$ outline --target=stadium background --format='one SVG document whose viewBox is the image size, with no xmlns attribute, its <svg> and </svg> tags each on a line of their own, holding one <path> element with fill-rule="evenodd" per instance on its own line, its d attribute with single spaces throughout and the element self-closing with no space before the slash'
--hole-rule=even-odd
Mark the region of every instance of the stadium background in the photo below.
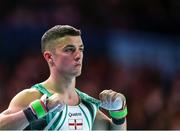
<svg viewBox="0 0 180 131">
<path fill-rule="evenodd" d="M 51 1 L 47 0 L 1 0 L 0 3 L 0 77 L 0 112 L 7 108 L 10 101 L 15 94 L 24 89 L 47 78 L 49 73 L 47 65 L 40 52 L 40 40 L 43 33 L 49 28 L 57 24 L 70 24 L 82 30 L 82 36 L 85 47 L 85 53 L 83 71 L 81 76 L 77 79 L 77 87 L 83 91 L 97 98 L 99 93 L 104 89 L 111 89 L 126 94 L 129 112 L 128 117 L 128 129 L 180 129 L 180 69 L 180 31 L 180 1 L 176 0 L 119 0 L 93 0 L 89 1 L 79 0 L 55 0 Z"/>
</svg>

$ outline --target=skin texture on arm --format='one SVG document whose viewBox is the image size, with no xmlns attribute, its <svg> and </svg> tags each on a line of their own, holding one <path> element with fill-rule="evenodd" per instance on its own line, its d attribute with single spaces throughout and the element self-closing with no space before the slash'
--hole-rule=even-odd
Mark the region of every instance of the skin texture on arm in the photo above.
<svg viewBox="0 0 180 131">
<path fill-rule="evenodd" d="M 97 111 L 99 112 L 97 112 L 93 127 L 93 130 L 126 130 L 127 128 L 126 121 L 121 125 L 117 125 L 113 124 L 111 119 L 104 114 L 104 113 L 99 110 Z"/>
<path fill-rule="evenodd" d="M 28 107 L 30 103 L 36 99 L 39 99 L 41 96 L 41 94 L 37 91 L 33 89 L 27 89 L 17 94 L 11 101 L 7 110 L 6 110 L 0 114 L 0 129 L 9 129 L 7 130 L 14 129 L 12 130 L 20 129 L 24 129 L 27 125 L 28 127 L 29 123 L 23 111 L 24 108 Z"/>
</svg>

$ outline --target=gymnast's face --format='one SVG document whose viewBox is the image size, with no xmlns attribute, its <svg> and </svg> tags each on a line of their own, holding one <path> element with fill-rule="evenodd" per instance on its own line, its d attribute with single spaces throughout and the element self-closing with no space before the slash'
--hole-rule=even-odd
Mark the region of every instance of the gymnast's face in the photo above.
<svg viewBox="0 0 180 131">
<path fill-rule="evenodd" d="M 50 53 L 51 56 L 49 60 L 46 59 L 48 62 L 50 66 L 50 70 L 53 70 L 54 73 L 63 74 L 61 75 L 70 76 L 78 76 L 81 74 L 82 64 L 83 54 L 84 46 L 82 40 L 80 36 L 66 36 L 64 37 L 57 40 L 56 39 L 56 43 L 54 47 L 54 50 L 51 52 Z"/>
</svg>

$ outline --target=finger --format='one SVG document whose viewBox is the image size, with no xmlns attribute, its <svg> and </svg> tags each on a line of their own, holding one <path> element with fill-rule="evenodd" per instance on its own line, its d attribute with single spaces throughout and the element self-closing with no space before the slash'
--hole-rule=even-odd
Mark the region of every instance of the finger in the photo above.
<svg viewBox="0 0 180 131">
<path fill-rule="evenodd" d="M 126 103 L 126 99 L 124 95 L 120 93 L 118 93 L 117 96 L 117 98 L 119 98 L 123 101 L 124 105 Z"/>
<path fill-rule="evenodd" d="M 99 95 L 99 99 L 101 100 L 103 96 L 106 91 L 107 90 L 103 90 Z"/>
<path fill-rule="evenodd" d="M 44 102 L 47 98 L 47 94 L 44 94 L 40 99 Z"/>
<path fill-rule="evenodd" d="M 111 90 L 104 90 L 102 93 L 101 91 L 100 98 L 103 103 L 110 103 L 111 102 L 111 98 L 112 96 L 115 92 Z"/>
<path fill-rule="evenodd" d="M 118 104 L 121 100 L 122 104 L 122 109 L 126 104 L 126 100 L 123 94 L 119 93 L 118 93 L 114 96 L 113 100 L 114 98 L 114 102 L 118 102 Z"/>
<path fill-rule="evenodd" d="M 106 98 L 109 103 L 110 101 L 110 104 L 113 100 L 114 95 L 116 95 L 116 92 L 115 92 L 111 90 L 107 93 L 107 98 Z"/>
<path fill-rule="evenodd" d="M 101 101 L 105 101 L 107 96 L 108 90 L 106 90 L 102 91 L 99 95 L 99 97 Z"/>
<path fill-rule="evenodd" d="M 111 101 L 114 102 L 119 95 L 118 94 L 118 93 L 113 91 L 110 95 L 111 95 Z"/>
</svg>

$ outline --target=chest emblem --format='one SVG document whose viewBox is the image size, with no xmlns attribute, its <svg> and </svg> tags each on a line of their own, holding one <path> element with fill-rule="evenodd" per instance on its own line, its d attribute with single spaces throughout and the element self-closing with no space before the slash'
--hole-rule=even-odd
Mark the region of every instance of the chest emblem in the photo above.
<svg viewBox="0 0 180 131">
<path fill-rule="evenodd" d="M 82 130 L 83 128 L 83 119 L 69 119 L 68 122 L 68 126 L 70 130 Z"/>
</svg>

